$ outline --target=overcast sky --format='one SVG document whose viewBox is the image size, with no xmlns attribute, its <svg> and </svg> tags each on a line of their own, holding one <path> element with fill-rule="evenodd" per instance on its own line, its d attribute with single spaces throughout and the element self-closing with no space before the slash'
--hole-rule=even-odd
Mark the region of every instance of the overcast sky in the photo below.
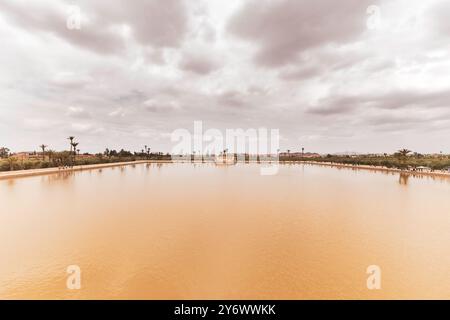
<svg viewBox="0 0 450 320">
<path fill-rule="evenodd" d="M 391 152 L 404 147 L 421 152 L 450 152 L 450 1 L 372 0 L 198 0 L 73 0 L 69 1 L 51 0 L 28 1 L 20 0 L 0 0 L 0 145 L 15 151 L 36 149 L 43 143 L 56 150 L 67 148 L 67 136 L 76 135 L 81 151 L 102 151 L 107 147 L 141 150 L 145 144 L 155 150 L 170 151 L 173 145 L 170 139 L 171 132 L 179 127 L 193 130 L 193 120 L 202 120 L 205 128 L 272 128 L 281 130 L 281 149 L 327 152 Z M 81 29 L 68 29 L 67 19 L 73 16 L 73 4 L 81 8 Z"/>
</svg>

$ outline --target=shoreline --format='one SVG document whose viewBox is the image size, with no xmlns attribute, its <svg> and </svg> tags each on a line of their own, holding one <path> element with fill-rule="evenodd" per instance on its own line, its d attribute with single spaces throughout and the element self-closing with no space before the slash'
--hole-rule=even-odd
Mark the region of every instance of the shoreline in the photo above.
<svg viewBox="0 0 450 320">
<path fill-rule="evenodd" d="M 414 176 L 422 176 L 439 177 L 450 178 L 450 172 L 425 172 L 404 170 L 396 168 L 390 168 L 378 166 L 363 165 L 359 165 L 336 163 L 329 162 L 307 161 L 281 161 L 284 163 L 300 163 L 314 165 L 342 168 L 351 169 L 359 169 L 363 170 L 372 171 L 406 174 Z"/>
<path fill-rule="evenodd" d="M 21 170 L 0 172 L 0 180 L 12 179 L 26 177 L 54 174 L 68 172 L 76 172 L 86 170 L 91 170 L 107 168 L 140 164 L 163 163 L 193 163 L 197 164 L 202 163 L 211 163 L 209 162 L 199 162 L 164 160 L 136 160 L 138 161 L 133 161 L 109 163 L 86 165 L 80 165 L 69 168 L 62 169 L 57 167 L 53 168 L 37 169 Z M 435 177 L 450 178 L 450 172 L 423 172 L 403 170 L 395 168 L 390 168 L 377 166 L 345 164 L 328 162 L 308 161 L 295 160 L 289 161 L 284 160 L 278 162 L 281 164 L 304 164 L 322 166 L 339 168 L 364 170 L 378 172 L 394 173 L 405 174 L 415 176 L 424 176 Z M 272 163 L 275 161 L 265 161 L 255 162 L 257 161 L 248 163 Z M 234 165 L 232 164 L 222 164 L 225 165 Z"/>
<path fill-rule="evenodd" d="M 57 168 L 59 167 L 40 169 L 21 170 L 0 172 L 0 180 L 12 179 L 26 177 L 55 174 L 59 173 L 72 172 L 76 172 L 86 170 L 90 170 L 108 168 L 120 166 L 124 166 L 136 164 L 153 163 L 172 163 L 172 161 L 166 160 L 138 160 L 136 161 L 118 162 L 87 165 L 80 165 L 69 168 Z"/>
</svg>

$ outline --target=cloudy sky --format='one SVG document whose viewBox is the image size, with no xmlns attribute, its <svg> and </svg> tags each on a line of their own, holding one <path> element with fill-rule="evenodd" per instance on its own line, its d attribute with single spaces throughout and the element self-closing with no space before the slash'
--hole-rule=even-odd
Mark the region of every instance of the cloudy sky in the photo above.
<svg viewBox="0 0 450 320">
<path fill-rule="evenodd" d="M 171 151 L 170 133 L 177 128 L 193 129 L 193 120 L 202 120 L 205 128 L 272 128 L 280 130 L 282 149 L 328 152 L 391 152 L 403 147 L 422 152 L 450 152 L 450 2 L 446 0 L 344 0 L 133 0 L 68 0 L 1 0 L 0 5 L 0 146 L 6 146 L 15 151 L 37 149 L 42 142 L 57 150 L 67 148 L 67 136 L 76 135 L 82 151 L 103 151 L 105 147 L 141 150 L 144 143 L 154 150 Z M 80 29 L 76 28 L 77 7 L 81 10 Z"/>
</svg>

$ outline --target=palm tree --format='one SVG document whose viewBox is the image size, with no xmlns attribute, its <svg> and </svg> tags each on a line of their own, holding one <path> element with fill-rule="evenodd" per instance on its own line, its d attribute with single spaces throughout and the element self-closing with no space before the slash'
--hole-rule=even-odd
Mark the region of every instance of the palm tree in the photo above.
<svg viewBox="0 0 450 320">
<path fill-rule="evenodd" d="M 287 149 L 288 157 L 290 157 L 290 151 L 292 150 L 288 149 L 288 151 Z"/>
<path fill-rule="evenodd" d="M 77 147 L 79 143 L 74 142 L 71 144 L 73 148 L 73 153 L 75 159 L 76 153 L 76 149 L 77 151 L 76 147 Z"/>
<path fill-rule="evenodd" d="M 40 145 L 41 150 L 42 148 L 42 152 L 43 162 L 45 159 L 45 148 L 47 148 L 47 145 L 41 144 L 43 145 Z"/>
<path fill-rule="evenodd" d="M 70 140 L 70 154 L 72 154 L 73 141 L 75 137 L 74 136 L 70 136 L 66 139 Z"/>
<path fill-rule="evenodd" d="M 406 159 L 409 153 L 413 152 L 412 151 L 404 148 L 399 150 L 398 150 L 397 154 L 400 159 L 400 165 L 401 169 L 407 168 L 406 167 Z"/>
<path fill-rule="evenodd" d="M 304 156 L 304 149 L 306 148 L 302 147 L 302 159 Z"/>
</svg>

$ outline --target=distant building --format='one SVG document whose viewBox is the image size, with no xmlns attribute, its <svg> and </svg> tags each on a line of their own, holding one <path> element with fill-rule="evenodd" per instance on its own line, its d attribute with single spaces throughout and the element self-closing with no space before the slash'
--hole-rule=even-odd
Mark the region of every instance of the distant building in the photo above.
<svg viewBox="0 0 450 320">
<path fill-rule="evenodd" d="M 11 155 L 13 158 L 22 159 L 20 160 L 25 160 L 33 158 L 36 158 L 40 156 L 35 152 L 34 151 L 30 152 L 22 151 L 24 152 L 18 152 Z"/>
<path fill-rule="evenodd" d="M 215 156 L 215 160 L 216 164 L 236 164 L 237 160 L 237 155 L 233 154 L 221 154 Z"/>
<path fill-rule="evenodd" d="M 418 166 L 420 167 L 416 167 L 415 170 L 415 171 L 422 172 L 431 172 L 432 170 L 431 168 L 423 166 Z"/>
</svg>

